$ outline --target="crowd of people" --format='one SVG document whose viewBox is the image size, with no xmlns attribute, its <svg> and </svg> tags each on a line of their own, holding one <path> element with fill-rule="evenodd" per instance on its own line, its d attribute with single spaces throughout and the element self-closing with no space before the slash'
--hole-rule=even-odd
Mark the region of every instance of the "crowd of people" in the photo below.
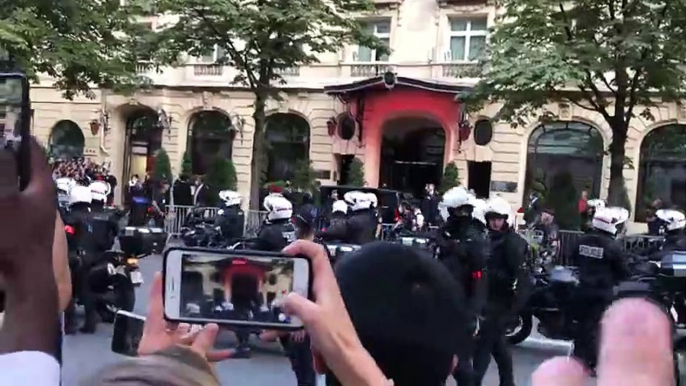
<svg viewBox="0 0 686 386">
<path fill-rule="evenodd" d="M 442 254 L 435 260 L 407 246 L 381 242 L 367 241 L 357 253 L 332 265 L 326 248 L 313 242 L 317 232 L 308 211 L 301 208 L 295 217 L 299 241 L 282 244 L 284 254 L 308 256 L 313 266 L 313 300 L 291 292 L 284 301 L 284 311 L 304 321 L 305 331 L 292 333 L 264 332 L 285 342 L 295 362 L 309 360 L 313 371 L 326 374 L 329 385 L 412 386 L 443 385 L 454 371 L 460 385 L 476 385 L 485 368 L 477 358 L 495 356 L 503 341 L 497 332 L 501 328 L 501 309 L 511 310 L 515 305 L 496 291 L 482 291 L 498 287 L 499 275 L 491 266 L 500 260 L 497 250 L 509 251 L 513 241 L 507 238 L 506 217 L 495 201 L 485 215 L 491 245 L 474 225 L 474 198 L 464 190 L 456 190 L 442 197 L 449 216 L 438 234 Z M 60 384 L 60 364 L 55 358 L 59 347 L 56 320 L 60 309 L 56 293 L 66 253 L 63 226 L 56 210 L 51 173 L 38 144 L 32 140 L 31 181 L 24 191 L 17 190 L 15 168 L 0 169 L 3 235 L 0 239 L 0 269 L 6 294 L 4 319 L 0 335 L 0 385 L 56 386 Z M 165 322 L 162 275 L 158 273 L 153 280 L 147 317 L 137 359 L 124 361 L 99 370 L 86 385 L 120 385 L 211 386 L 221 384 L 212 369 L 212 363 L 231 357 L 232 352 L 213 349 L 220 326 L 210 323 L 190 335 L 190 326 Z M 632 384 L 668 386 L 674 384 L 670 321 L 659 307 L 642 299 L 626 299 L 613 304 L 604 314 L 597 369 L 597 385 Z M 533 386 L 561 385 L 582 386 L 589 380 L 585 363 L 565 357 L 548 360 L 531 376 Z M 463 266 L 457 263 L 472 256 L 483 258 Z M 272 198 L 271 207 L 286 203 Z M 313 385 L 305 380 L 298 376 L 299 385 Z"/>
<path fill-rule="evenodd" d="M 113 202 L 114 192 L 118 182 L 115 176 L 110 173 L 110 168 L 103 164 L 98 164 L 87 158 L 80 157 L 69 160 L 57 160 L 53 162 L 52 167 L 53 169 L 52 174 L 53 180 L 64 178 L 70 178 L 82 185 L 88 186 L 91 182 L 98 181 L 106 181 L 110 186 L 110 192 L 108 195 L 108 203 L 111 204 Z"/>
</svg>

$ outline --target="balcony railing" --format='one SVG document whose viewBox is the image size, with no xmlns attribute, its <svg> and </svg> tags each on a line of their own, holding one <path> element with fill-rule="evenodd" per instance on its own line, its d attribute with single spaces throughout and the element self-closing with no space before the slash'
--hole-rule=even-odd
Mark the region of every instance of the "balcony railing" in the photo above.
<svg viewBox="0 0 686 386">
<path fill-rule="evenodd" d="M 469 78 L 478 76 L 478 69 L 476 63 L 446 63 L 442 65 L 442 77 L 461 78 Z"/>
<path fill-rule="evenodd" d="M 351 77 L 373 77 L 377 76 L 382 75 L 389 69 L 389 64 L 385 63 L 360 63 L 356 64 L 352 64 L 351 69 Z"/>
<path fill-rule="evenodd" d="M 146 74 L 150 71 L 151 67 L 151 63 L 140 62 L 135 65 L 135 70 L 138 75 Z"/>
<path fill-rule="evenodd" d="M 221 65 L 209 64 L 194 64 L 193 67 L 194 76 L 223 76 L 223 68 Z"/>
<path fill-rule="evenodd" d="M 300 76 L 300 67 L 288 67 L 286 68 L 282 68 L 274 69 L 274 73 L 283 77 L 295 77 Z"/>
</svg>

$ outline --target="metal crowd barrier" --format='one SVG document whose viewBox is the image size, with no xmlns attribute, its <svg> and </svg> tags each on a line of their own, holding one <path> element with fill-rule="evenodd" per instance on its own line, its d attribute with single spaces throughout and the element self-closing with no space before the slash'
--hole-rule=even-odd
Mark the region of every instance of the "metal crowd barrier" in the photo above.
<svg viewBox="0 0 686 386">
<path fill-rule="evenodd" d="M 558 264 L 567 265 L 575 265 L 575 262 L 571 260 L 579 238 L 585 233 L 580 231 L 573 231 L 565 230 L 560 232 L 560 245 L 555 259 Z M 664 238 L 660 236 L 640 235 L 627 235 L 619 238 L 625 251 L 631 253 L 641 253 L 649 248 L 658 247 L 663 243 Z M 529 231 L 524 231 L 519 233 L 528 240 L 535 240 L 535 232 Z"/>
<path fill-rule="evenodd" d="M 167 207 L 167 213 L 165 217 L 165 232 L 171 237 L 178 237 L 189 213 L 195 210 L 204 212 L 202 217 L 209 218 L 215 217 L 219 208 L 213 207 L 201 207 L 171 205 Z M 255 237 L 260 226 L 266 216 L 266 212 L 260 211 L 249 210 L 245 212 L 245 222 L 244 235 L 247 237 Z"/>
</svg>

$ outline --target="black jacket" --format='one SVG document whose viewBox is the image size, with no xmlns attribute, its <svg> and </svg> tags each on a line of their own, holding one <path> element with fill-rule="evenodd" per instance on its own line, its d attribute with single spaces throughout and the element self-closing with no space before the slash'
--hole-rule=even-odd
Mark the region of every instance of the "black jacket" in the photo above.
<svg viewBox="0 0 686 386">
<path fill-rule="evenodd" d="M 245 214 L 239 205 L 227 206 L 223 204 L 220 208 L 223 210 L 223 214 L 216 217 L 215 224 L 221 228 L 222 235 L 225 239 L 232 240 L 242 238 L 244 233 Z"/>
<path fill-rule="evenodd" d="M 476 229 L 471 223 L 471 218 L 457 219 L 449 218 L 448 223 L 438 229 L 435 238 L 438 248 L 438 258 L 443 262 L 459 283 L 463 286 L 468 303 L 467 309 L 473 317 L 481 316 L 487 297 L 487 264 L 490 254 L 490 245 L 483 232 Z"/>
<path fill-rule="evenodd" d="M 370 210 L 361 210 L 353 213 L 349 218 L 347 222 L 348 242 L 352 244 L 361 245 L 375 241 L 375 235 L 377 226 L 377 222 L 374 220 Z"/>
<path fill-rule="evenodd" d="M 94 246 L 97 252 L 102 252 L 111 249 L 118 234 L 119 230 L 119 216 L 116 212 L 105 209 L 101 207 L 93 207 L 90 216 L 92 222 Z"/>
<path fill-rule="evenodd" d="M 526 267 L 526 260 L 528 245 L 526 241 L 509 227 L 505 230 L 497 232 L 490 232 L 491 256 L 487 263 L 488 271 L 488 308 L 490 312 L 515 314 L 523 307 L 530 286 L 529 273 Z"/>
<path fill-rule="evenodd" d="M 325 241 L 330 242 L 338 242 L 349 243 L 348 236 L 349 235 L 348 228 L 348 224 L 344 214 L 334 213 L 336 214 L 332 214 L 328 227 L 316 235 Z"/>
<path fill-rule="evenodd" d="M 579 269 L 579 276 L 580 284 L 585 287 L 601 290 L 610 290 L 621 281 L 629 277 L 630 273 L 625 255 L 619 242 L 610 235 L 599 231 L 593 231 L 586 234 L 579 239 L 576 247 L 573 251 L 573 261 L 577 262 Z"/>
<path fill-rule="evenodd" d="M 294 228 L 288 219 L 265 224 L 260 230 L 258 234 L 256 248 L 257 250 L 266 251 L 279 252 L 285 248 L 294 238 Z"/>
</svg>

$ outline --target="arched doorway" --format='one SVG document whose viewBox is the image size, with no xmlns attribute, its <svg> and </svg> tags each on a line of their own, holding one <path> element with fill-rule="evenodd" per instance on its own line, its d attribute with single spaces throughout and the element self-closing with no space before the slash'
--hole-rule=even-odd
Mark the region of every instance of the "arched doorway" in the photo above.
<svg viewBox="0 0 686 386">
<path fill-rule="evenodd" d="M 225 114 L 219 111 L 214 110 L 197 112 L 191 117 L 188 134 L 189 138 L 188 143 L 192 165 L 192 173 L 198 175 L 205 175 L 209 170 L 214 160 L 218 157 L 231 160 L 232 154 L 233 140 L 235 135 L 230 118 Z"/>
<path fill-rule="evenodd" d="M 137 109 L 127 116 L 125 123 L 126 135 L 126 141 L 124 163 L 124 181 L 128 181 L 133 175 L 137 175 L 142 179 L 147 173 L 152 171 L 154 167 L 155 157 L 157 152 L 162 146 L 162 138 L 163 132 L 159 117 L 157 112 L 150 108 L 146 107 Z"/>
<path fill-rule="evenodd" d="M 664 207 L 675 207 L 681 210 L 686 209 L 686 125 L 673 124 L 656 128 L 646 135 L 641 144 L 639 165 L 638 184 L 636 203 L 636 221 L 645 221 L 646 210 L 654 200 L 659 199 L 663 202 Z"/>
<path fill-rule="evenodd" d="M 265 132 L 268 160 L 266 178 L 266 182 L 293 180 L 296 169 L 296 163 L 301 160 L 309 160 L 310 128 L 308 122 L 302 117 L 296 114 L 290 113 L 277 113 L 269 116 L 267 120 Z"/>
<path fill-rule="evenodd" d="M 416 197 L 422 197 L 425 185 L 431 183 L 438 185 L 440 181 L 443 168 L 446 139 L 445 131 L 439 123 L 430 119 L 417 117 L 396 119 L 386 122 L 383 127 L 381 150 L 380 175 L 380 182 L 379 186 L 411 193 Z"/>
<path fill-rule="evenodd" d="M 68 160 L 77 157 L 82 157 L 85 145 L 85 139 L 81 128 L 74 122 L 70 120 L 61 120 L 55 124 L 51 130 L 49 141 L 49 147 L 51 156 L 57 159 Z"/>
</svg>

